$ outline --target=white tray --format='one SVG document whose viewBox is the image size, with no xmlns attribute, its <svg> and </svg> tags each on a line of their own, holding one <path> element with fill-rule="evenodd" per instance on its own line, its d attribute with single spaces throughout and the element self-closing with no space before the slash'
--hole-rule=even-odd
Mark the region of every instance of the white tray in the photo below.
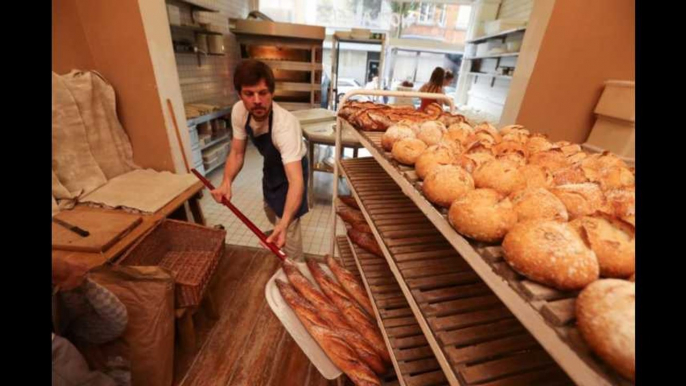
<svg viewBox="0 0 686 386">
<path fill-rule="evenodd" d="M 274 313 L 294 340 L 325 379 L 332 380 L 341 376 L 342 372 L 335 366 L 311 335 L 307 331 L 294 312 L 286 302 L 281 295 L 275 281 L 277 279 L 288 282 L 287 277 L 281 267 L 270 279 L 265 286 L 265 295 L 267 302 Z M 319 288 L 306 265 L 306 263 L 295 263 L 304 276 L 310 280 L 315 287 Z M 331 272 L 326 264 L 320 264 L 323 269 L 331 276 Z"/>
</svg>

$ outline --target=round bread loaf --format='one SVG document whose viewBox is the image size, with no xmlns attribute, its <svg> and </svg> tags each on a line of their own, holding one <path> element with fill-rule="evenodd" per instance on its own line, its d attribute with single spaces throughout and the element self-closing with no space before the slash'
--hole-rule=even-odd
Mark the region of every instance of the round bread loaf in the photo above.
<svg viewBox="0 0 686 386">
<path fill-rule="evenodd" d="M 608 216 L 595 215 L 597 216 L 585 216 L 576 219 L 569 223 L 581 236 L 586 238 L 597 257 L 600 268 L 600 277 L 619 278 L 627 278 L 635 272 L 635 231 L 633 226 Z"/>
<path fill-rule="evenodd" d="M 436 144 L 442 139 L 444 134 L 447 130 L 444 124 L 438 121 L 427 121 L 422 124 L 417 135 L 417 138 L 423 141 L 427 146 L 431 146 Z"/>
<path fill-rule="evenodd" d="M 584 172 L 580 166 L 576 165 L 577 166 L 571 165 L 561 169 L 559 169 L 552 173 L 553 177 L 553 183 L 556 185 L 577 184 L 589 182 L 589 180 Z"/>
<path fill-rule="evenodd" d="M 475 131 L 475 133 L 481 132 L 485 132 L 490 134 L 494 139 L 496 143 L 501 141 L 502 140 L 501 136 L 496 128 L 491 124 L 487 122 L 482 122 L 474 127 Z"/>
<path fill-rule="evenodd" d="M 402 139 L 409 138 L 415 138 L 416 134 L 415 133 L 410 126 L 408 126 L 401 124 L 395 124 L 387 129 L 383 135 L 381 141 L 383 149 L 390 152 L 393 148 L 393 145 L 398 141 Z"/>
<path fill-rule="evenodd" d="M 568 221 L 568 215 L 565 205 L 556 196 L 544 188 L 530 188 L 514 192 L 510 197 L 514 208 L 517 214 L 519 222 L 538 219 L 560 221 L 564 222 Z"/>
<path fill-rule="evenodd" d="M 543 151 L 550 150 L 553 146 L 544 135 L 540 134 L 532 134 L 529 138 L 526 144 L 527 148 L 530 155 Z"/>
<path fill-rule="evenodd" d="M 628 168 L 628 166 L 622 159 L 615 155 L 609 152 L 605 152 L 601 153 L 593 154 L 585 158 L 582 162 L 582 167 L 596 170 L 600 170 L 605 168 L 612 167 Z"/>
<path fill-rule="evenodd" d="M 471 174 L 479 167 L 484 164 L 490 161 L 495 160 L 495 157 L 489 153 L 485 153 L 465 154 L 464 153 L 458 156 L 455 163 L 464 169 Z"/>
<path fill-rule="evenodd" d="M 459 166 L 453 165 L 438 165 L 426 177 L 423 182 L 422 189 L 424 194 L 429 201 L 437 205 L 444 207 L 450 207 L 451 203 L 456 199 L 467 192 L 474 189 L 474 182 L 471 175 Z"/>
<path fill-rule="evenodd" d="M 629 188 L 609 190 L 604 192 L 607 202 L 608 212 L 616 217 L 621 219 L 635 226 L 635 187 L 629 187 Z"/>
<path fill-rule="evenodd" d="M 509 125 L 501 128 L 500 133 L 503 142 L 506 141 L 513 141 L 518 142 L 522 144 L 526 144 L 530 136 L 530 132 L 521 125 Z"/>
<path fill-rule="evenodd" d="M 403 119 L 397 123 L 397 125 L 401 125 L 409 127 L 414 131 L 415 135 L 418 134 L 421 123 L 421 122 L 417 120 Z"/>
<path fill-rule="evenodd" d="M 577 165 L 581 163 L 588 155 L 584 152 L 583 151 L 574 154 L 567 157 L 568 163 L 575 165 Z"/>
<path fill-rule="evenodd" d="M 582 152 L 582 147 L 578 144 L 574 144 L 564 141 L 562 142 L 556 142 L 555 146 L 560 148 L 560 149 L 567 158 L 571 157 L 577 154 Z"/>
<path fill-rule="evenodd" d="M 598 211 L 606 209 L 606 202 L 603 193 L 598 185 L 594 183 L 583 183 L 581 184 L 575 184 L 561 185 L 550 189 L 552 193 L 556 195 L 565 205 L 569 214 L 570 220 L 580 217 L 590 215 Z"/>
<path fill-rule="evenodd" d="M 418 177 L 422 180 L 424 180 L 436 166 L 443 165 L 448 165 L 452 164 L 456 157 L 450 147 L 441 144 L 428 147 L 417 159 L 415 163 L 415 171 Z"/>
<path fill-rule="evenodd" d="M 455 124 L 450 126 L 444 136 L 445 139 L 449 139 L 455 141 L 459 141 L 463 145 L 465 145 L 468 138 L 474 133 L 474 129 L 466 123 Z"/>
<path fill-rule="evenodd" d="M 451 140 L 448 138 L 446 138 L 447 133 L 437 145 L 440 146 L 446 147 L 450 149 L 455 157 L 459 156 L 463 151 L 463 149 L 462 145 L 459 141 Z"/>
<path fill-rule="evenodd" d="M 520 167 L 520 172 L 524 177 L 526 181 L 527 188 L 548 188 L 553 186 L 553 182 L 552 173 L 545 168 L 539 165 L 530 165 L 528 164 Z"/>
<path fill-rule="evenodd" d="M 495 190 L 504 195 L 509 195 L 515 191 L 526 188 L 526 181 L 519 170 L 519 165 L 509 161 L 497 159 L 485 163 L 472 172 L 476 188 L 490 188 Z"/>
<path fill-rule="evenodd" d="M 406 138 L 398 141 L 393 145 L 392 152 L 393 158 L 397 161 L 403 164 L 412 166 L 421 153 L 428 147 L 423 141 L 415 138 Z"/>
<path fill-rule="evenodd" d="M 601 169 L 596 176 L 598 178 L 593 180 L 599 183 L 602 190 L 607 190 L 620 189 L 635 186 L 635 176 L 628 168 L 620 167 L 606 167 L 608 168 Z"/>
<path fill-rule="evenodd" d="M 525 146 L 521 143 L 513 140 L 504 140 L 493 147 L 493 151 L 496 158 L 510 161 L 520 166 L 527 164 L 528 153 Z"/>
<path fill-rule="evenodd" d="M 531 220 L 518 223 L 512 227 L 505 237 L 502 244 L 505 259 L 511 267 L 530 279 L 561 290 L 580 290 L 599 278 L 599 266 L 595 254 L 568 223 L 548 220 Z"/>
<path fill-rule="evenodd" d="M 432 120 L 437 120 L 444 112 L 442 105 L 436 102 L 433 102 L 424 108 L 423 112 L 429 116 L 430 116 Z"/>
<path fill-rule="evenodd" d="M 465 117 L 462 115 L 458 114 L 454 114 L 447 112 L 443 112 L 443 114 L 437 119 L 447 127 L 454 124 L 460 123 L 465 121 Z"/>
<path fill-rule="evenodd" d="M 541 151 L 531 154 L 528 160 L 528 164 L 539 165 L 545 167 L 552 172 L 562 169 L 569 166 L 569 163 L 566 157 L 562 151 L 558 149 L 550 149 L 552 150 Z"/>
<path fill-rule="evenodd" d="M 450 207 L 448 215 L 449 222 L 455 230 L 469 238 L 485 242 L 496 242 L 502 239 L 517 221 L 517 215 L 509 199 L 505 196 L 492 189 L 476 189 L 467 192 L 455 200 Z"/>
<path fill-rule="evenodd" d="M 581 292 L 576 301 L 576 313 L 577 325 L 581 334 L 593 352 L 594 352 L 621 375 L 631 381 L 635 381 L 635 283 L 629 281 L 616 279 L 603 279 L 590 284 Z"/>
</svg>

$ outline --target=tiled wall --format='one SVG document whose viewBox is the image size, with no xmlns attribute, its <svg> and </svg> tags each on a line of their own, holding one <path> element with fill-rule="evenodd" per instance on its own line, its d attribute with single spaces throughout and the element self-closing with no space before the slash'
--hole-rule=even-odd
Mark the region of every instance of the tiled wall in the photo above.
<svg viewBox="0 0 686 386">
<path fill-rule="evenodd" d="M 203 13 L 202 19 L 217 27 L 220 32 L 224 33 L 225 56 L 201 56 L 201 66 L 198 66 L 198 59 L 196 55 L 184 54 L 176 54 L 176 58 L 182 94 L 185 103 L 201 102 L 231 105 L 237 98 L 233 85 L 233 70 L 240 59 L 240 52 L 234 35 L 229 32 L 228 18 L 244 18 L 249 14 L 251 0 L 194 0 L 195 3 L 219 10 L 219 13 Z M 190 6 L 180 5 L 181 17 L 182 24 L 191 23 L 191 18 Z M 193 32 L 183 33 L 174 32 L 172 36 L 193 39 Z"/>
</svg>

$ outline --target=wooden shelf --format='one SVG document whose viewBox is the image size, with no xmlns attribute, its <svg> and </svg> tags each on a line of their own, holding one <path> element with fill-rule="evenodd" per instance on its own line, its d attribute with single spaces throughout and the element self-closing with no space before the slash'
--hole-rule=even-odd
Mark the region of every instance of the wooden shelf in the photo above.
<svg viewBox="0 0 686 386">
<path fill-rule="evenodd" d="M 526 30 L 526 27 L 522 27 L 509 30 L 507 30 L 496 34 L 488 35 L 487 35 L 470 40 L 466 41 L 466 44 L 472 44 L 481 42 L 485 41 L 489 39 L 503 37 L 507 35 L 513 34 L 518 32 L 522 32 Z"/>
<path fill-rule="evenodd" d="M 175 54 L 196 55 L 215 56 L 225 56 L 225 54 L 207 53 L 196 52 L 188 51 L 174 51 Z"/>
<path fill-rule="evenodd" d="M 317 91 L 321 90 L 321 84 L 304 83 L 292 82 L 280 82 L 276 82 L 276 89 L 280 91 L 304 91 L 308 92 L 313 91 Z"/>
<path fill-rule="evenodd" d="M 470 57 L 466 57 L 463 59 L 468 60 L 491 59 L 493 58 L 514 57 L 519 56 L 519 52 L 514 52 L 516 53 L 508 53 L 492 55 L 480 56 Z"/>
<path fill-rule="evenodd" d="M 452 385 L 474 385 L 497 381 L 501 384 L 527 384 L 536 381 L 547 384 L 573 384 L 563 371 L 503 303 L 417 207 L 373 158 L 359 158 L 340 161 L 339 166 L 384 255 L 382 259 L 353 245 L 363 278 L 367 270 L 375 276 L 395 277 L 395 284 L 389 280 L 381 287 L 390 293 L 386 299 L 394 299 L 393 307 L 408 308 L 418 324 L 403 330 L 408 334 L 407 340 L 429 349 L 436 357 L 423 362 L 427 367 L 418 371 L 431 372 L 432 381 L 440 385 L 442 375 Z M 404 377 L 415 366 L 398 363 L 398 373 Z M 374 287 L 365 281 L 366 286 L 374 299 Z"/>
<path fill-rule="evenodd" d="M 573 316 L 573 304 L 576 294 L 563 293 L 527 280 L 512 270 L 502 258 L 502 252 L 499 246 L 494 247 L 468 240 L 454 230 L 447 220 L 447 211 L 438 209 L 421 194 L 421 185 L 416 176 L 414 169 L 400 165 L 380 146 L 383 133 L 358 131 L 343 119 L 342 126 L 349 126 L 360 142 L 374 157 L 364 165 L 367 172 L 382 170 L 395 183 L 397 191 L 413 203 L 420 215 L 410 218 L 405 214 L 401 215 L 406 229 L 411 225 L 412 229 L 425 230 L 427 222 L 440 232 L 444 241 L 452 247 L 506 306 L 578 385 L 602 385 L 625 384 L 626 382 L 607 366 L 592 355 L 575 326 Z M 378 184 L 371 190 L 380 198 L 391 193 L 383 191 L 391 184 Z M 389 235 L 374 233 L 380 243 L 389 242 Z M 382 207 L 398 209 L 396 203 L 387 198 Z M 357 160 L 346 160 L 341 163 L 344 174 L 346 164 Z M 398 282 L 403 286 L 402 280 L 408 276 L 397 274 Z M 391 238 L 391 247 L 398 245 Z M 354 177 L 351 184 L 354 192 Z"/>
<path fill-rule="evenodd" d="M 336 239 L 342 265 L 357 277 L 364 286 L 372 303 L 376 319 L 391 357 L 394 371 L 384 379 L 384 384 L 388 384 L 394 377 L 401 386 L 413 385 L 418 386 L 438 384 L 437 382 L 427 383 L 436 380 L 447 383 L 425 339 L 421 342 L 423 337 L 416 320 L 412 313 L 384 259 L 369 253 L 356 246 L 346 236 L 341 236 Z M 413 368 L 418 372 L 423 370 L 423 374 L 416 376 L 408 373 L 407 368 Z"/>
<path fill-rule="evenodd" d="M 322 71 L 323 67 L 322 63 L 301 62 L 291 61 L 277 60 L 261 59 L 261 61 L 267 64 L 273 69 L 283 70 L 298 71 Z"/>
</svg>

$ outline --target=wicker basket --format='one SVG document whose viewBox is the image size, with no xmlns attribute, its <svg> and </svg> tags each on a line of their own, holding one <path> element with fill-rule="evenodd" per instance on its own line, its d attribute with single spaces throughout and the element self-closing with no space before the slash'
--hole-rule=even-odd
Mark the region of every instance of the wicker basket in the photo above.
<svg viewBox="0 0 686 386">
<path fill-rule="evenodd" d="M 223 254 L 226 231 L 206 227 L 186 222 L 165 219 L 156 225 L 136 243 L 115 264 L 135 266 L 161 266 L 171 271 L 176 284 L 175 295 L 176 308 L 196 306 L 200 304 L 207 286 L 219 262 L 219 257 Z"/>
</svg>

